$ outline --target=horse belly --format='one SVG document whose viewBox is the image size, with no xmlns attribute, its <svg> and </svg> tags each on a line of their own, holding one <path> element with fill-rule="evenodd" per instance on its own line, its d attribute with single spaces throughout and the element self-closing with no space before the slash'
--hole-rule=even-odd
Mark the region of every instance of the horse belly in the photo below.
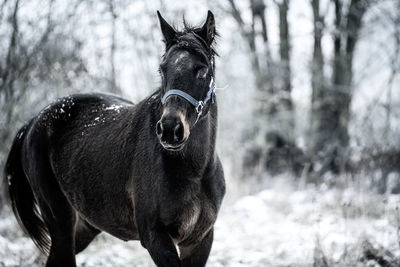
<svg viewBox="0 0 400 267">
<path fill-rule="evenodd" d="M 88 215 L 89 222 L 99 229 L 108 233 L 120 239 L 125 241 L 132 240 L 138 240 L 139 238 L 136 225 L 134 221 L 133 208 L 125 203 L 114 203 L 110 201 L 105 210 L 89 210 L 84 212 Z"/>
</svg>

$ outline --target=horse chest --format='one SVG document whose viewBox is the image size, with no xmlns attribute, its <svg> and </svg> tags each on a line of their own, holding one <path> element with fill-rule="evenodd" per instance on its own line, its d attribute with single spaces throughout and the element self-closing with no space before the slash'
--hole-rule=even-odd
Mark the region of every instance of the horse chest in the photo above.
<svg viewBox="0 0 400 267">
<path fill-rule="evenodd" d="M 197 198 L 188 199 L 179 201 L 174 203 L 167 204 L 168 207 L 165 206 L 165 209 L 161 213 L 161 218 L 168 227 L 169 228 L 169 232 L 172 238 L 177 241 L 183 240 L 192 234 L 197 226 L 202 216 L 202 210 L 201 201 Z"/>
<path fill-rule="evenodd" d="M 178 222 L 177 220 L 178 229 L 178 233 L 181 238 L 190 235 L 199 220 L 200 214 L 201 214 L 201 210 L 200 201 L 196 200 L 195 200 L 183 206 L 183 208 L 181 212 L 178 216 Z"/>
</svg>

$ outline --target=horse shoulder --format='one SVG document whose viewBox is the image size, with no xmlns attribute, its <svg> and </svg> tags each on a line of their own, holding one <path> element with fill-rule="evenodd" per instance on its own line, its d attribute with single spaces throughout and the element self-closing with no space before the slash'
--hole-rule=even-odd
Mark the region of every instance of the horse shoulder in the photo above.
<svg viewBox="0 0 400 267">
<path fill-rule="evenodd" d="M 220 160 L 217 154 L 215 157 L 209 167 L 207 172 L 205 174 L 203 180 L 203 187 L 207 195 L 212 203 L 216 206 L 218 211 L 223 199 L 226 192 L 226 188 L 223 168 Z"/>
<path fill-rule="evenodd" d="M 217 218 L 217 216 L 225 191 L 225 185 L 222 166 L 218 158 L 215 158 L 205 173 L 201 181 L 200 193 L 190 202 L 185 205 L 180 218 L 179 238 L 178 243 L 180 247 L 190 247 L 200 242 L 207 234 L 213 226 Z"/>
</svg>

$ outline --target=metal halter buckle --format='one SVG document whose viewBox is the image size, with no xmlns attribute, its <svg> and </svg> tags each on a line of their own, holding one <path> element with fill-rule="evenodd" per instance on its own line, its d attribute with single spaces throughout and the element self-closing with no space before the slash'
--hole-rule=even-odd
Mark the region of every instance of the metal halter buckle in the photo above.
<svg viewBox="0 0 400 267">
<path fill-rule="evenodd" d="M 204 105 L 203 101 L 199 101 L 198 104 L 195 109 L 197 113 L 200 113 L 202 110 L 204 106 Z"/>
</svg>

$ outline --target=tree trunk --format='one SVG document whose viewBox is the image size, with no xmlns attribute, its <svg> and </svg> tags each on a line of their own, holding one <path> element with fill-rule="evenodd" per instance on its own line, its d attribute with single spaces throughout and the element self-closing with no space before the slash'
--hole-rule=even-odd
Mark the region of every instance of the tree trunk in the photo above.
<svg viewBox="0 0 400 267">
<path fill-rule="evenodd" d="M 311 146 L 314 146 L 313 149 L 316 153 L 320 148 L 320 144 L 317 138 L 319 138 L 318 134 L 321 127 L 319 124 L 322 122 L 319 111 L 321 110 L 323 99 L 323 95 L 325 91 L 326 86 L 324 78 L 324 61 L 321 42 L 323 34 L 324 24 L 324 19 L 320 13 L 320 4 L 319 0 L 311 0 L 313 15 L 314 38 L 313 55 L 311 69 L 311 84 L 312 88 L 311 111 L 310 136 Z"/>
<path fill-rule="evenodd" d="M 2 103 L 0 110 L 3 116 L 3 121 L 0 121 L 3 125 L 0 130 L 0 152 L 5 151 L 9 140 L 10 139 L 11 123 L 13 112 L 14 94 L 15 96 L 14 88 L 14 84 L 16 73 L 15 73 L 19 67 L 16 58 L 16 54 L 18 38 L 19 29 L 18 18 L 19 4 L 19 0 L 17 0 L 15 3 L 12 15 L 11 14 L 10 22 L 12 31 L 8 47 L 8 50 L 5 62 L 5 66 L 1 68 L 0 77 L 1 84 L 0 87 L 0 100 Z"/>
<path fill-rule="evenodd" d="M 294 124 L 293 107 L 291 99 L 291 92 L 290 43 L 288 17 L 289 0 L 284 0 L 279 3 L 276 2 L 278 8 L 280 25 L 279 30 L 280 43 L 279 50 L 279 61 L 272 60 L 271 51 L 269 45 L 268 32 L 266 16 L 266 6 L 264 0 L 250 0 L 251 16 L 252 14 L 250 27 L 246 27 L 240 12 L 236 6 L 234 0 L 229 0 L 232 15 L 238 24 L 241 33 L 248 45 L 250 51 L 252 67 L 255 79 L 256 91 L 256 107 L 254 111 L 255 124 L 251 130 L 246 133 L 246 139 L 252 140 L 251 148 L 246 153 L 246 157 L 250 159 L 258 158 L 260 162 L 267 162 L 262 157 L 269 154 L 269 143 L 272 136 L 287 143 L 294 144 Z M 263 43 L 257 46 L 256 41 L 262 37 Z M 256 29 L 262 29 L 258 32 Z"/>
<path fill-rule="evenodd" d="M 111 36 L 110 57 L 110 90 L 111 92 L 117 94 L 121 94 L 121 90 L 120 89 L 117 85 L 116 78 L 115 61 L 116 43 L 116 23 L 117 15 L 115 9 L 115 5 L 114 0 L 109 0 L 109 10 L 111 17 Z"/>
<path fill-rule="evenodd" d="M 331 170 L 336 173 L 343 169 L 346 158 L 347 148 L 349 143 L 348 124 L 349 124 L 353 74 L 352 70 L 354 49 L 358 40 L 358 34 L 362 25 L 362 19 L 369 5 L 369 1 L 363 0 L 351 0 L 347 13 L 344 13 L 344 8 L 341 0 L 333 0 L 335 7 L 334 55 L 332 65 L 333 72 L 331 86 L 318 86 L 318 80 L 323 79 L 318 69 L 323 65 L 322 56 L 320 34 L 315 22 L 314 37 L 313 76 L 312 80 L 313 88 L 313 113 L 312 118 L 317 121 L 312 124 L 312 130 L 315 132 L 311 135 L 313 144 L 312 148 L 314 156 L 317 154 L 322 159 L 323 171 Z M 315 12 L 319 1 L 313 0 L 312 3 L 314 15 L 314 22 L 318 17 Z"/>
<path fill-rule="evenodd" d="M 253 54 L 256 58 L 258 65 L 258 70 L 255 77 L 256 83 L 258 106 L 255 110 L 256 116 L 260 117 L 263 122 L 265 122 L 265 118 L 270 114 L 271 105 L 270 100 L 273 93 L 273 74 L 272 76 L 273 67 L 269 45 L 268 37 L 268 33 L 266 21 L 265 17 L 266 7 L 263 0 L 250 0 L 250 4 L 252 15 L 252 19 L 251 32 L 250 36 L 253 38 L 249 39 L 249 44 L 250 48 L 254 43 L 254 52 Z M 262 31 L 261 36 L 263 40 L 263 47 L 259 48 L 255 47 L 255 39 L 260 33 L 255 32 L 255 28 L 257 23 L 261 24 Z M 262 55 L 262 60 L 257 59 Z"/>
<path fill-rule="evenodd" d="M 280 59 L 279 66 L 279 70 L 276 74 L 279 80 L 276 86 L 275 98 L 278 95 L 278 104 L 277 102 L 278 112 L 276 115 L 279 121 L 279 129 L 285 138 L 291 141 L 294 141 L 294 121 L 293 106 L 291 98 L 291 73 L 290 58 L 291 46 L 289 32 L 288 14 L 289 6 L 289 0 L 284 0 L 277 4 L 279 13 L 279 38 L 280 36 L 279 51 Z"/>
</svg>

